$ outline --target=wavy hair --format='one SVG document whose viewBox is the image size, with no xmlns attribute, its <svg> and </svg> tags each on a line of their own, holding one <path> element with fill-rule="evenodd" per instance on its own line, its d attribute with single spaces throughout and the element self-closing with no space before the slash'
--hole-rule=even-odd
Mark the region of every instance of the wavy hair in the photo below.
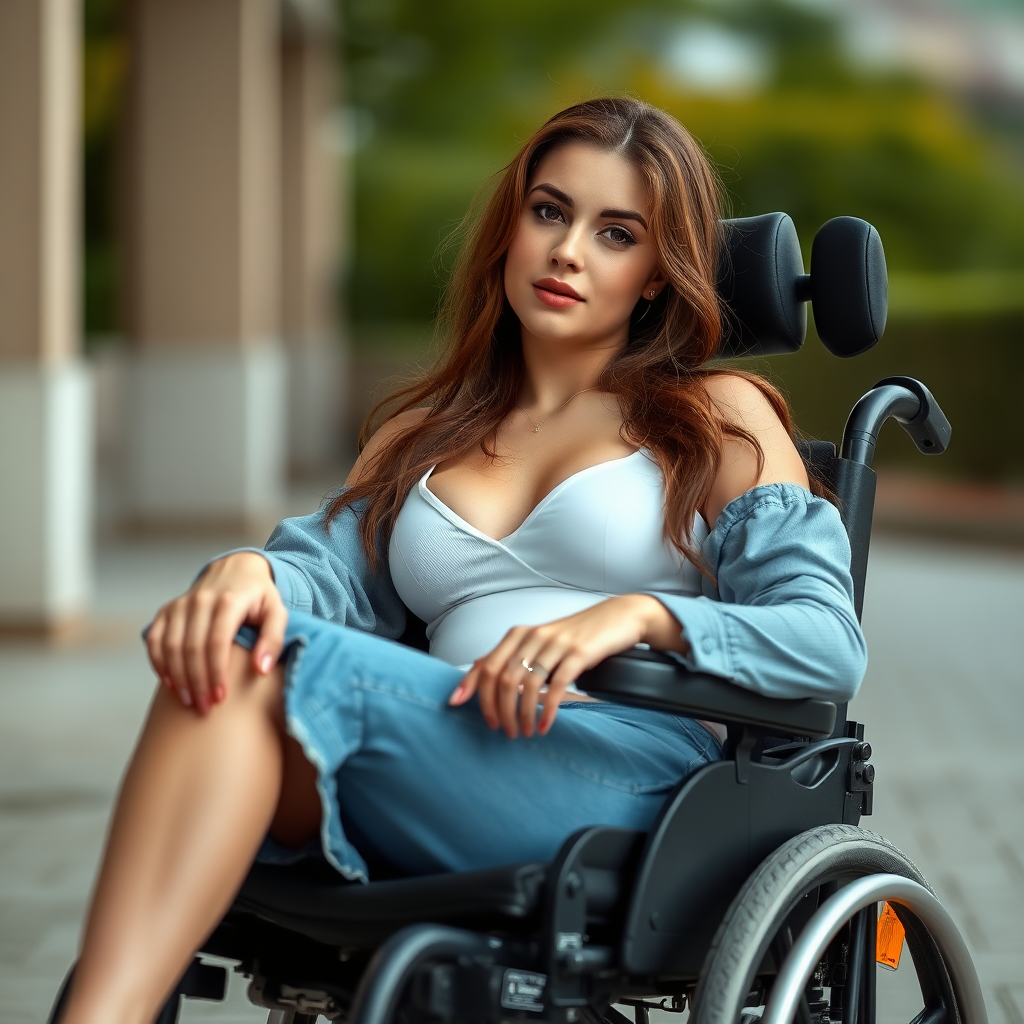
<svg viewBox="0 0 1024 1024">
<path fill-rule="evenodd" d="M 724 419 L 704 387 L 705 378 L 718 372 L 738 373 L 758 386 L 792 436 L 794 428 L 786 402 L 773 386 L 757 375 L 707 366 L 719 347 L 723 316 L 716 287 L 723 247 L 720 183 L 704 150 L 679 122 L 662 110 L 632 98 L 601 98 L 582 102 L 555 115 L 532 136 L 502 172 L 479 217 L 473 219 L 447 285 L 438 323 L 443 349 L 433 367 L 377 404 L 364 421 L 359 441 L 362 450 L 382 410 L 389 409 L 384 422 L 412 408 L 429 408 L 421 421 L 394 432 L 374 453 L 357 483 L 332 499 L 327 511 L 328 521 L 353 503 L 367 499 L 360 518 L 361 536 L 369 564 L 376 569 L 411 486 L 432 466 L 479 447 L 488 457 L 495 458 L 494 441 L 499 424 L 513 411 L 524 375 L 519 322 L 504 295 L 503 261 L 516 231 L 531 175 L 544 155 L 561 144 L 582 142 L 621 154 L 637 168 L 648 190 L 651 209 L 650 232 L 667 285 L 653 302 L 640 299 L 631 319 L 629 342 L 603 371 L 596 386 L 618 397 L 623 414 L 622 439 L 651 453 L 665 480 L 665 537 L 687 558 L 706 571 L 691 535 L 695 512 L 705 500 L 717 473 L 724 439 L 731 435 L 753 446 L 761 463 L 764 456 L 755 436 Z"/>
</svg>

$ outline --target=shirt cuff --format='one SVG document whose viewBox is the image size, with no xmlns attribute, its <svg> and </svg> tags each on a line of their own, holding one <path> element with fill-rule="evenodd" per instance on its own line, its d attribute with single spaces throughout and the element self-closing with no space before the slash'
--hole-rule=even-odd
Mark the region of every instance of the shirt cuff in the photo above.
<svg viewBox="0 0 1024 1024">
<path fill-rule="evenodd" d="M 729 679 L 735 679 L 730 639 L 727 622 L 721 611 L 709 598 L 677 596 L 658 592 L 644 592 L 660 601 L 681 625 L 681 638 L 690 646 L 686 654 L 670 651 L 665 651 L 692 671 L 712 674 Z"/>
</svg>

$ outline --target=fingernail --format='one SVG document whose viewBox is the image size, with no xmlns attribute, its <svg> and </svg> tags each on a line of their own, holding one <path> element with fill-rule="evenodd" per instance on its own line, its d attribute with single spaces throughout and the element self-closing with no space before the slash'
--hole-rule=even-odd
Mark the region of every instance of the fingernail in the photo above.
<svg viewBox="0 0 1024 1024">
<path fill-rule="evenodd" d="M 206 715 L 210 709 L 210 698 L 205 694 L 200 694 L 197 698 L 198 709 L 202 715 Z"/>
<path fill-rule="evenodd" d="M 221 685 L 217 685 L 214 690 L 214 700 L 218 703 L 225 701 L 226 693 L 225 688 Z"/>
<path fill-rule="evenodd" d="M 180 698 L 184 706 L 191 707 L 193 702 L 191 693 L 187 690 L 182 689 L 179 693 Z"/>
<path fill-rule="evenodd" d="M 260 663 L 260 671 L 264 674 L 269 673 L 273 665 L 273 658 L 269 653 L 262 656 Z"/>
<path fill-rule="evenodd" d="M 173 687 L 170 678 L 166 676 L 159 676 L 162 685 L 168 689 L 173 689 Z"/>
<path fill-rule="evenodd" d="M 455 705 L 460 704 L 464 693 L 464 688 L 462 684 L 459 684 L 452 693 L 449 699 L 449 705 Z"/>
</svg>

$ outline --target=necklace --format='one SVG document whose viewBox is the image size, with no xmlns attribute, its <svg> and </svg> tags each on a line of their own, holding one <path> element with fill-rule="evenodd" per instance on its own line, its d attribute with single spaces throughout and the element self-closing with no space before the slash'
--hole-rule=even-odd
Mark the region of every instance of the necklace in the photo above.
<svg viewBox="0 0 1024 1024">
<path fill-rule="evenodd" d="M 527 411 L 520 405 L 516 402 L 516 407 L 523 411 L 533 426 L 533 433 L 540 432 L 542 426 L 551 418 L 567 406 L 574 398 L 583 393 L 599 389 L 595 386 L 581 390 L 572 395 L 563 403 L 545 418 L 539 422 L 534 421 Z"/>
</svg>

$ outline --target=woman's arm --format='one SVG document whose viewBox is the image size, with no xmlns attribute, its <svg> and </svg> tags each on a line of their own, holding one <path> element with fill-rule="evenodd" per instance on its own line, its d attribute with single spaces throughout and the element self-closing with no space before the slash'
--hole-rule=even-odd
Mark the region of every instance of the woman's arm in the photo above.
<svg viewBox="0 0 1024 1024">
<path fill-rule="evenodd" d="M 717 585 L 706 579 L 702 598 L 660 593 L 653 594 L 672 618 L 686 649 L 673 648 L 687 667 L 725 677 L 743 687 L 772 697 L 788 698 L 812 696 L 840 703 L 855 695 L 866 668 L 866 646 L 854 611 L 849 542 L 837 508 L 794 484 L 776 483 L 757 487 L 733 500 L 720 515 L 702 550 Z M 672 629 L 661 619 L 658 628 Z"/>
<path fill-rule="evenodd" d="M 226 553 L 204 566 L 189 591 L 160 608 L 146 634 L 150 662 L 165 685 L 177 692 L 182 702 L 204 714 L 226 694 L 228 654 L 238 629 L 245 623 L 260 630 L 252 655 L 255 669 L 265 675 L 276 665 L 283 647 L 288 609 L 296 609 L 387 637 L 398 637 L 405 627 L 405 610 L 386 572 L 370 574 L 357 525 L 358 508 L 348 508 L 328 525 L 323 509 L 309 516 L 284 520 L 275 530 L 264 549 L 246 548 Z M 418 408 L 386 422 L 367 444 L 345 482 L 347 486 L 356 482 L 377 449 L 388 438 L 426 413 Z"/>
<path fill-rule="evenodd" d="M 809 494 L 806 470 L 785 427 L 759 389 L 744 378 L 720 374 L 707 380 L 708 391 L 725 419 L 756 437 L 764 454 L 760 470 L 755 450 L 745 441 L 727 437 L 719 471 L 702 512 L 712 530 L 702 550 L 715 583 L 706 580 L 702 599 L 656 593 L 663 612 L 653 615 L 652 647 L 676 652 L 689 668 L 725 676 L 742 686 L 775 697 L 815 696 L 834 701 L 848 700 L 858 689 L 866 664 L 866 649 L 854 609 L 848 538 L 836 507 Z M 676 644 L 664 644 L 675 629 Z"/>
<path fill-rule="evenodd" d="M 790 483 L 809 489 L 809 482 L 804 464 L 788 432 L 763 394 L 755 385 L 742 377 L 720 374 L 706 379 L 706 390 L 725 420 L 753 435 L 760 445 L 762 458 L 759 466 L 758 453 L 747 441 L 727 435 L 723 444 L 719 470 L 700 513 L 712 529 L 725 507 L 733 500 L 757 486 L 778 483 Z"/>
<path fill-rule="evenodd" d="M 389 620 L 398 617 L 390 613 L 397 598 L 386 572 L 371 577 L 355 522 L 363 506 L 359 504 L 345 510 L 328 526 L 323 508 L 308 516 L 283 520 L 277 527 L 263 549 L 244 548 L 268 561 L 276 585 L 286 607 L 307 612 L 322 618 L 389 637 L 400 635 L 404 626 L 404 610 L 398 627 L 379 622 L 373 608 L 381 603 L 390 612 L 384 617 Z M 427 413 L 427 409 L 414 409 L 401 414 L 383 424 L 372 436 L 355 462 L 345 481 L 346 488 L 356 484 L 383 443 L 420 420 Z"/>
</svg>

